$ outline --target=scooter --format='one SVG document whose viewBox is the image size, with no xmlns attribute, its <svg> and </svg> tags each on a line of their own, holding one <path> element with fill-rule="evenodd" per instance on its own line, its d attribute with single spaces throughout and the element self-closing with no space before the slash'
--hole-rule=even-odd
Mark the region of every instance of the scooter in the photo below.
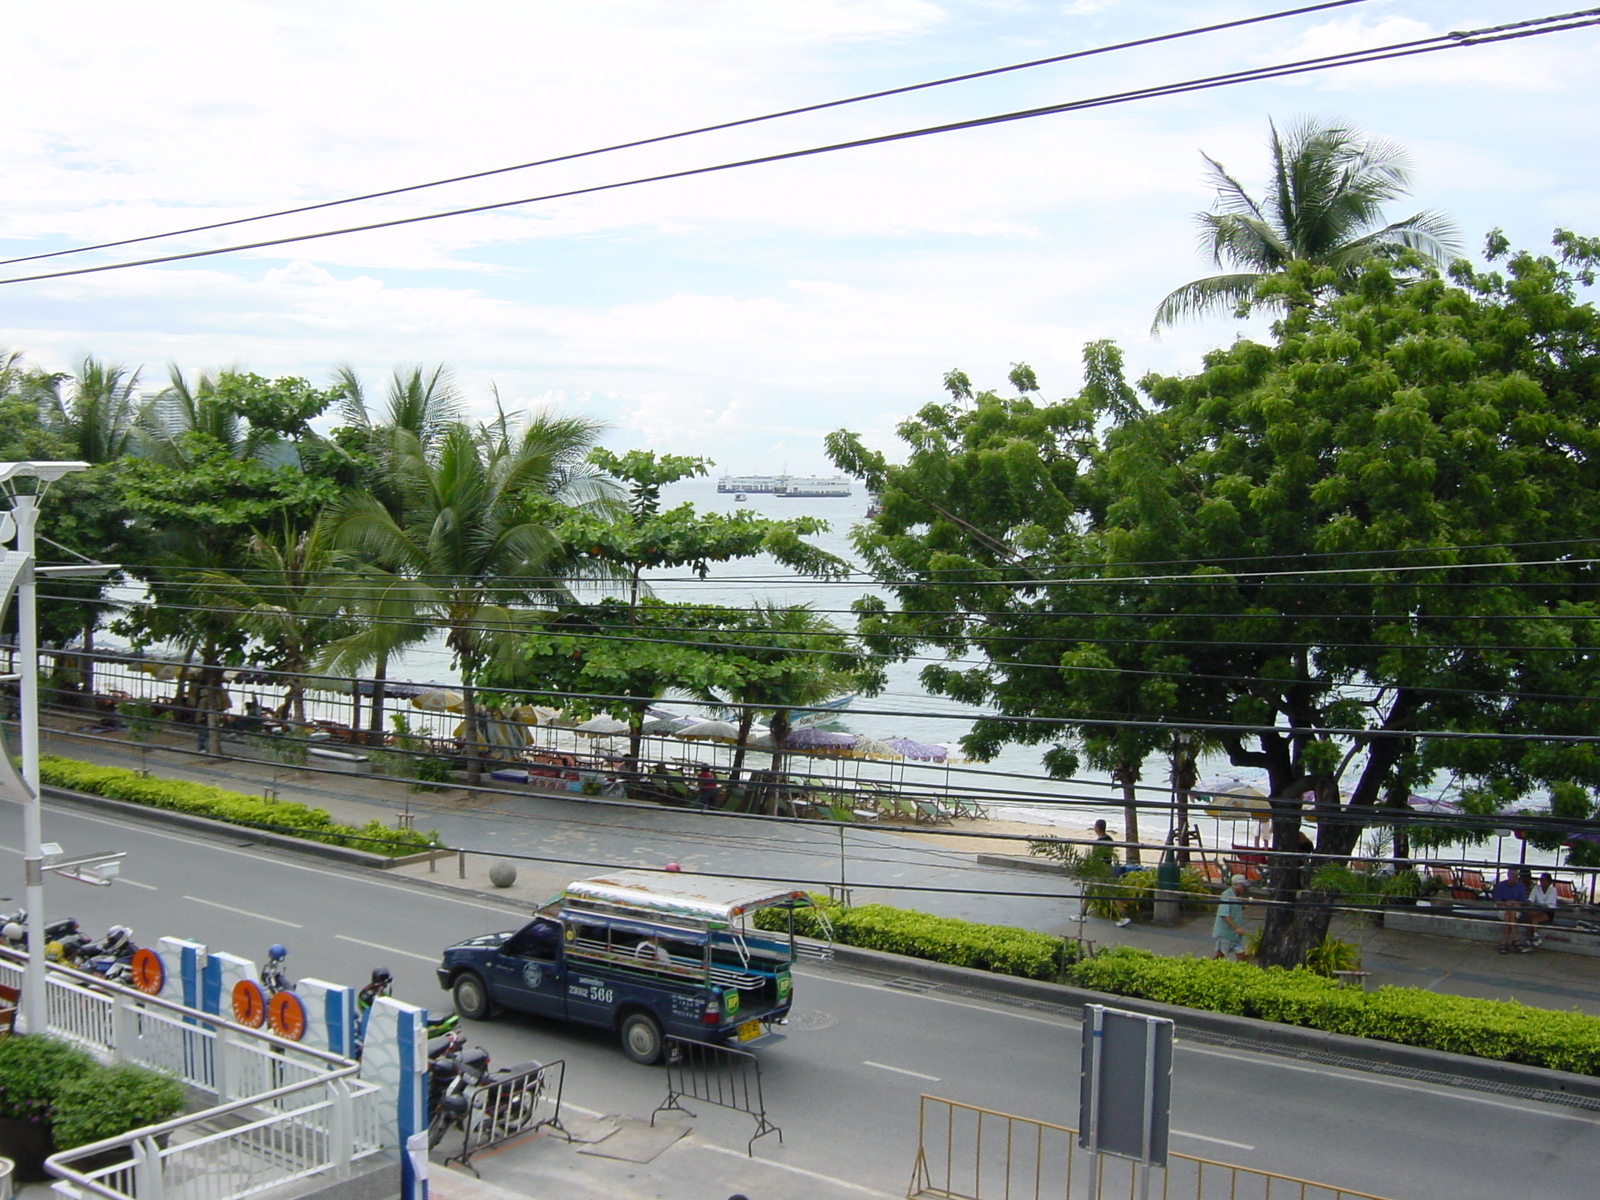
<svg viewBox="0 0 1600 1200">
<path fill-rule="evenodd" d="M 487 1080 L 490 1055 L 480 1045 L 469 1052 L 458 1050 L 441 1054 L 430 1063 L 428 1146 L 433 1150 L 452 1128 L 464 1130 L 470 1103 L 467 1090 Z M 465 1040 L 462 1034 L 452 1034 L 442 1041 Z"/>
<path fill-rule="evenodd" d="M 288 952 L 287 947 L 281 944 L 273 944 L 268 949 L 268 959 L 260 971 L 260 984 L 267 999 L 281 991 L 294 992 L 296 986 L 288 977 L 284 968 Z"/>
<path fill-rule="evenodd" d="M 99 944 L 91 943 L 82 947 L 78 960 L 84 970 L 102 976 L 110 982 L 132 986 L 132 959 L 138 948 L 133 941 L 131 928 L 119 925 L 110 927 L 105 938 Z"/>
</svg>

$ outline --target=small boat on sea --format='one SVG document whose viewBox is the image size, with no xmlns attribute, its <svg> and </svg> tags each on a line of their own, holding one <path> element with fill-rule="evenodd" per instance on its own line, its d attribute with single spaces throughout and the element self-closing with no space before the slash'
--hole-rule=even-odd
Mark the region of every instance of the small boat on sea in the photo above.
<svg viewBox="0 0 1600 1200">
<path fill-rule="evenodd" d="M 736 503 L 743 503 L 747 501 L 747 495 L 742 492 L 738 492 L 734 498 Z"/>
</svg>

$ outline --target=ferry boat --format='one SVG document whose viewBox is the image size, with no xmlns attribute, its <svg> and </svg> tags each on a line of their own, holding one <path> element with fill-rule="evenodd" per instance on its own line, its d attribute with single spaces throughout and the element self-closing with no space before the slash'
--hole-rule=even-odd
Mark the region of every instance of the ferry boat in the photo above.
<svg viewBox="0 0 1600 1200">
<path fill-rule="evenodd" d="M 719 493 L 733 493 L 739 496 L 755 493 L 798 498 L 834 498 L 847 497 L 852 494 L 850 479 L 843 477 L 807 477 L 793 476 L 786 474 L 775 475 L 721 476 L 717 489 Z"/>
</svg>

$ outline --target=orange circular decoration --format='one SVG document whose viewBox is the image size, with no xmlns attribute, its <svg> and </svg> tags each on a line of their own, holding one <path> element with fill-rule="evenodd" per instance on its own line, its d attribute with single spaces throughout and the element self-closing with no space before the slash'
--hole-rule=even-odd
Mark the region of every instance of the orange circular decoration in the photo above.
<svg viewBox="0 0 1600 1200">
<path fill-rule="evenodd" d="M 253 1028 L 259 1028 L 263 1024 L 266 1014 L 266 1002 L 261 987 L 251 980 L 239 980 L 232 990 L 232 1008 L 235 1020 L 240 1024 Z"/>
<path fill-rule="evenodd" d="M 133 986 L 141 992 L 152 995 L 158 995 L 164 986 L 165 976 L 164 964 L 156 952 L 147 948 L 141 948 L 135 951 L 130 964 L 130 969 Z"/>
<path fill-rule="evenodd" d="M 303 1003 L 294 992 L 280 991 L 272 996 L 267 1009 L 267 1021 L 271 1030 L 280 1036 L 293 1041 L 300 1041 L 305 1034 L 307 1023 L 306 1011 Z"/>
</svg>

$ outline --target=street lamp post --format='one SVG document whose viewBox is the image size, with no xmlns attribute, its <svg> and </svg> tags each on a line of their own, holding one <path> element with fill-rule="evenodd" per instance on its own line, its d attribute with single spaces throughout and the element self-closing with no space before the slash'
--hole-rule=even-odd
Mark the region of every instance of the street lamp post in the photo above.
<svg viewBox="0 0 1600 1200">
<path fill-rule="evenodd" d="M 15 550 L 23 559 L 18 587 L 18 646 L 20 662 L 20 724 L 24 791 L 24 864 L 28 962 L 23 991 L 23 1011 L 29 1032 L 43 1032 L 46 1026 L 45 949 L 43 887 L 45 870 L 40 789 L 39 699 L 36 570 L 34 561 L 40 493 L 12 493 L 10 514 L 15 524 Z M 25 476 L 38 480 L 40 489 L 58 478 L 89 468 L 86 462 L 65 461 L 61 462 L 16 462 L 0 464 L 0 485 Z"/>
</svg>

